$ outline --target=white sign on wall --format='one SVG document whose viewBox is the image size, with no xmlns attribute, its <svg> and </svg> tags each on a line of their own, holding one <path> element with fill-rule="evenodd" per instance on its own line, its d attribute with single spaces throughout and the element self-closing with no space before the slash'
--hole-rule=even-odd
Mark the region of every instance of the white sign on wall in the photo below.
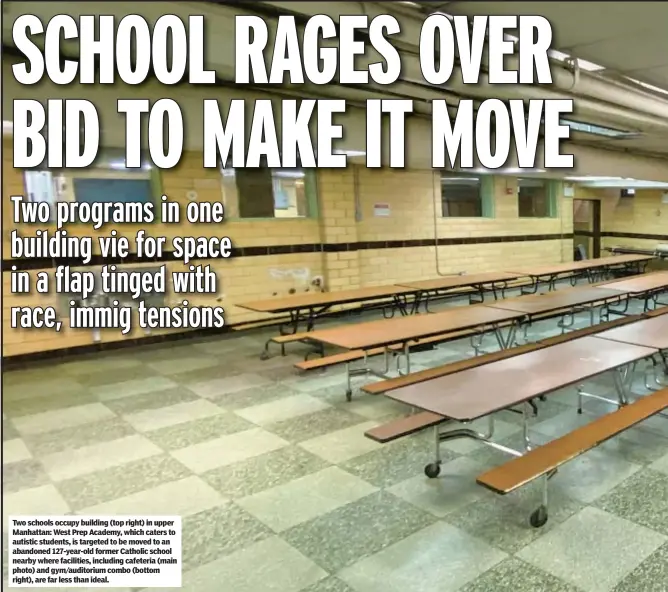
<svg viewBox="0 0 668 592">
<path fill-rule="evenodd" d="M 377 217 L 390 217 L 390 205 L 387 203 L 376 203 L 373 208 L 374 216 Z"/>
</svg>

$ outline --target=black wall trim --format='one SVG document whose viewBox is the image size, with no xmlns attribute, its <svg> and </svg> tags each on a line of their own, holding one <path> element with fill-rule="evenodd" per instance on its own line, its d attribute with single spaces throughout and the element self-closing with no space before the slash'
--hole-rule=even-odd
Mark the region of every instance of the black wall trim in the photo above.
<svg viewBox="0 0 668 592">
<path fill-rule="evenodd" d="M 632 233 L 610 232 L 601 232 L 601 237 L 617 238 L 640 239 L 663 241 L 668 241 L 668 234 L 664 235 L 645 234 L 639 233 Z"/>
<path fill-rule="evenodd" d="M 203 329 L 127 339 L 117 341 L 90 344 L 69 348 L 57 349 L 5 357 L 2 357 L 3 366 L 7 369 L 15 368 L 41 361 L 47 361 L 97 352 L 119 350 L 140 345 L 147 346 L 162 343 L 167 343 L 207 336 L 229 334 L 244 325 L 237 324 L 218 329 Z M 388 241 L 357 243 L 298 245 L 267 247 L 254 247 L 235 249 L 234 256 L 260 256 L 272 254 L 354 251 L 368 249 L 403 248 L 433 246 L 433 239 L 418 239 L 403 241 Z M 439 239 L 439 245 L 484 244 L 506 242 L 524 242 L 548 240 L 572 239 L 574 234 L 532 235 L 519 236 Z M 50 268 L 59 265 L 75 265 L 68 260 L 47 260 L 29 259 L 3 261 L 3 270 L 9 270 L 11 265 L 16 265 L 18 269 Z M 668 236 L 609 232 L 600 234 L 607 237 L 634 238 L 657 240 L 668 240 Z M 135 258 L 116 261 L 107 260 L 106 263 L 135 263 L 139 260 Z M 98 265 L 104 263 L 99 256 L 88 265 Z M 174 259 L 171 255 L 159 261 L 168 261 Z"/>
<path fill-rule="evenodd" d="M 232 258 L 304 253 L 358 251 L 362 250 L 430 247 L 434 245 L 434 239 L 413 239 L 409 240 L 375 241 L 369 242 L 283 245 L 254 247 L 236 247 L 232 249 Z M 162 263 L 172 261 L 176 259 L 172 252 L 166 252 L 161 258 L 147 259 L 131 255 L 125 258 L 104 258 L 100 255 L 95 255 L 88 264 L 84 264 L 82 260 L 74 258 L 57 258 L 5 259 L 2 263 L 3 270 L 10 270 L 14 265 L 19 272 L 34 269 L 48 269 L 60 266 L 94 266 L 108 264 Z M 546 234 L 540 235 L 498 236 L 476 237 L 446 238 L 438 240 L 438 246 L 449 246 L 514 242 L 527 242 L 553 240 L 567 240 L 573 238 L 573 234 Z"/>
</svg>

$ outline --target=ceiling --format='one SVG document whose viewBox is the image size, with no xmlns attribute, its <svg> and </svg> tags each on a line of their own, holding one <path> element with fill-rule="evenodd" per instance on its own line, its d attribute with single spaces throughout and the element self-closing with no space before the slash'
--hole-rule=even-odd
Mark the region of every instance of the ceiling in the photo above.
<svg viewBox="0 0 668 592">
<path fill-rule="evenodd" d="M 415 112 L 429 119 L 432 99 L 445 99 L 454 111 L 461 99 L 471 98 L 479 102 L 487 98 L 574 98 L 576 103 L 575 121 L 628 132 L 617 137 L 581 131 L 571 133 L 571 140 L 583 146 L 668 159 L 668 94 L 632 82 L 624 77 L 630 77 L 646 85 L 668 88 L 668 35 L 664 32 L 668 18 L 668 2 L 497 2 L 271 2 L 246 0 L 242 1 L 178 2 L 106 2 L 103 13 L 122 16 L 139 12 L 150 22 L 167 13 L 180 15 L 205 14 L 207 21 L 207 64 L 216 70 L 222 93 L 246 92 L 247 87 L 234 86 L 234 15 L 244 13 L 261 14 L 271 27 L 278 14 L 294 14 L 305 18 L 315 14 L 326 13 L 336 19 L 341 14 L 366 14 L 370 16 L 390 12 L 399 19 L 402 29 L 401 42 L 397 44 L 402 54 L 402 78 L 389 87 L 376 85 L 273 86 L 269 92 L 281 98 L 345 98 L 350 105 L 363 107 L 366 100 L 376 98 L 409 98 L 414 100 Z M 578 84 L 563 60 L 563 54 L 555 53 L 553 72 L 559 75 L 552 86 L 515 85 L 502 87 L 485 84 L 465 85 L 454 78 L 440 88 L 427 84 L 422 78 L 417 56 L 420 26 L 426 15 L 436 11 L 452 14 L 542 14 L 552 22 L 555 49 L 601 66 L 596 72 L 584 63 Z M 13 45 L 11 32 L 12 22 L 30 6 L 30 12 L 47 20 L 56 14 L 66 13 L 75 16 L 90 13 L 90 7 L 82 2 L 3 2 L 3 47 L 6 55 Z M 76 57 L 78 49 L 75 41 L 63 48 L 68 57 Z M 110 88 L 86 90 L 104 92 L 111 98 Z M 426 142 L 420 142 L 413 150 L 425 150 Z M 11 96 L 2 101 L 6 109 L 11 103 Z M 377 61 L 377 56 L 370 55 L 368 61 Z M 196 92 L 193 86 L 183 92 Z"/>
<path fill-rule="evenodd" d="M 610 75 L 622 75 L 664 89 L 668 98 L 668 35 L 665 30 L 668 23 L 668 2 L 662 2 L 580 2 L 455 2 L 439 3 L 439 10 L 454 15 L 497 15 L 502 14 L 533 15 L 540 14 L 550 21 L 553 31 L 553 48 L 604 67 Z M 421 12 L 431 12 L 435 3 L 419 2 Z"/>
</svg>

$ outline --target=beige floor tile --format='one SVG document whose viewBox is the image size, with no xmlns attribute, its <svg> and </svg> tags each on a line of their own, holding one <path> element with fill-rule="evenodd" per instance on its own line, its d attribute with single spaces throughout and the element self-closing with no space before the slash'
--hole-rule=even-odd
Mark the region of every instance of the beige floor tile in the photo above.
<svg viewBox="0 0 668 592">
<path fill-rule="evenodd" d="M 644 527 L 595 508 L 587 507 L 521 550 L 517 555 L 521 559 L 588 592 L 606 592 L 613 589 L 618 582 L 667 540 L 665 536 Z"/>
<path fill-rule="evenodd" d="M 320 411 L 331 407 L 327 403 L 305 394 L 301 394 L 235 411 L 239 416 L 258 425 L 265 425 Z"/>
<path fill-rule="evenodd" d="M 21 438 L 14 438 L 16 439 L 8 440 L 2 443 L 2 461 L 3 465 L 29 459 L 32 455 Z"/>
<path fill-rule="evenodd" d="M 14 418 L 13 422 L 17 430 L 23 435 L 42 433 L 57 429 L 61 429 L 67 427 L 74 427 L 84 424 L 111 418 L 116 416 L 109 408 L 100 403 L 93 403 L 82 405 Z"/>
<path fill-rule="evenodd" d="M 164 428 L 186 422 L 204 418 L 219 414 L 225 411 L 209 401 L 203 400 L 194 400 L 156 409 L 152 409 L 126 415 L 122 418 L 129 423 L 138 431 L 143 432 Z"/>
<path fill-rule="evenodd" d="M 78 449 L 65 451 L 45 456 L 40 459 L 45 471 L 55 481 L 60 481 L 138 460 L 162 453 L 160 448 L 142 436 L 136 435 L 83 447 Z"/>
<path fill-rule="evenodd" d="M 376 554 L 364 559 L 341 571 L 338 576 L 347 583 L 357 592 L 405 592 L 409 590 L 416 590 L 416 581 L 419 586 L 419 590 L 445 592 L 453 592 L 502 560 L 506 557 L 504 553 L 452 526 L 439 522 L 413 534 Z"/>
<path fill-rule="evenodd" d="M 227 378 L 200 382 L 188 386 L 189 389 L 202 397 L 209 398 L 215 397 L 220 395 L 232 393 L 256 387 L 260 387 L 271 384 L 270 380 L 259 375 L 255 374 L 241 374 Z"/>
<path fill-rule="evenodd" d="M 80 515 L 125 515 L 188 516 L 226 503 L 226 499 L 198 477 L 193 476 L 164 484 L 114 500 L 86 508 L 76 512 Z"/>
<path fill-rule="evenodd" d="M 486 467 L 472 459 L 465 457 L 460 457 L 442 465 L 440 476 L 434 480 L 423 475 L 419 475 L 388 488 L 391 493 L 439 517 L 443 517 L 452 512 L 480 498 L 486 491 L 475 482 L 476 477 L 484 471 Z"/>
<path fill-rule="evenodd" d="M 298 592 L 326 577 L 328 573 L 282 540 L 275 536 L 260 542 L 184 574 L 182 592 L 220 592 L 226 590 L 237 592 Z M 156 589 L 148 589 L 144 592 L 152 592 Z"/>
<path fill-rule="evenodd" d="M 199 474 L 212 469 L 238 462 L 287 446 L 288 442 L 274 435 L 259 428 L 247 430 L 197 444 L 171 452 L 172 456 L 194 472 Z"/>
<path fill-rule="evenodd" d="M 21 490 L 11 494 L 3 495 L 3 512 L 4 518 L 3 529 L 6 530 L 9 517 L 18 516 L 53 516 L 62 515 L 68 513 L 70 509 L 68 505 L 57 490 L 54 485 L 49 484 L 33 488 Z"/>
<path fill-rule="evenodd" d="M 335 431 L 300 443 L 299 446 L 331 463 L 337 464 L 378 449 L 383 446 L 364 436 L 364 432 L 378 425 L 376 422 L 370 421 L 347 428 Z"/>
<path fill-rule="evenodd" d="M 178 385 L 175 381 L 163 376 L 156 376 L 139 379 L 126 381 L 109 385 L 104 385 L 93 387 L 90 389 L 93 394 L 102 401 L 128 397 L 176 388 Z"/>
<path fill-rule="evenodd" d="M 240 506 L 277 532 L 285 530 L 370 494 L 378 489 L 374 486 L 336 467 L 331 467 L 297 479 L 288 483 L 236 501 Z"/>
</svg>

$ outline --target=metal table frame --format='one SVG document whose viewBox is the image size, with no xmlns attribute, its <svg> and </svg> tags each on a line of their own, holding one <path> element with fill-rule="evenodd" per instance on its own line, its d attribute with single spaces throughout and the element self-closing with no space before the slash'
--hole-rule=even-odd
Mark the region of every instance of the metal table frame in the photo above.
<svg viewBox="0 0 668 592">
<path fill-rule="evenodd" d="M 402 341 L 380 345 L 375 344 L 364 348 L 365 354 L 361 366 L 354 367 L 352 362 L 345 363 L 346 373 L 346 389 L 345 394 L 347 402 L 352 400 L 352 380 L 353 376 L 370 375 L 384 380 L 392 378 L 388 374 L 390 370 L 390 357 L 394 356 L 396 360 L 396 368 L 400 375 L 410 374 L 411 369 L 410 350 L 412 341 L 419 347 L 419 338 L 411 337 Z M 501 322 L 489 323 L 475 327 L 475 332 L 469 337 L 476 356 L 481 352 L 482 339 L 488 334 L 494 335 L 500 349 L 507 349 L 515 345 L 515 337 L 521 318 Z M 370 366 L 367 351 L 378 347 L 384 347 L 383 356 L 384 363 L 382 369 L 377 369 Z M 443 333 L 445 341 L 448 333 Z M 421 336 L 424 340 L 430 336 Z M 403 359 L 404 368 L 400 368 Z M 453 332 L 466 329 L 458 329 Z"/>
</svg>

